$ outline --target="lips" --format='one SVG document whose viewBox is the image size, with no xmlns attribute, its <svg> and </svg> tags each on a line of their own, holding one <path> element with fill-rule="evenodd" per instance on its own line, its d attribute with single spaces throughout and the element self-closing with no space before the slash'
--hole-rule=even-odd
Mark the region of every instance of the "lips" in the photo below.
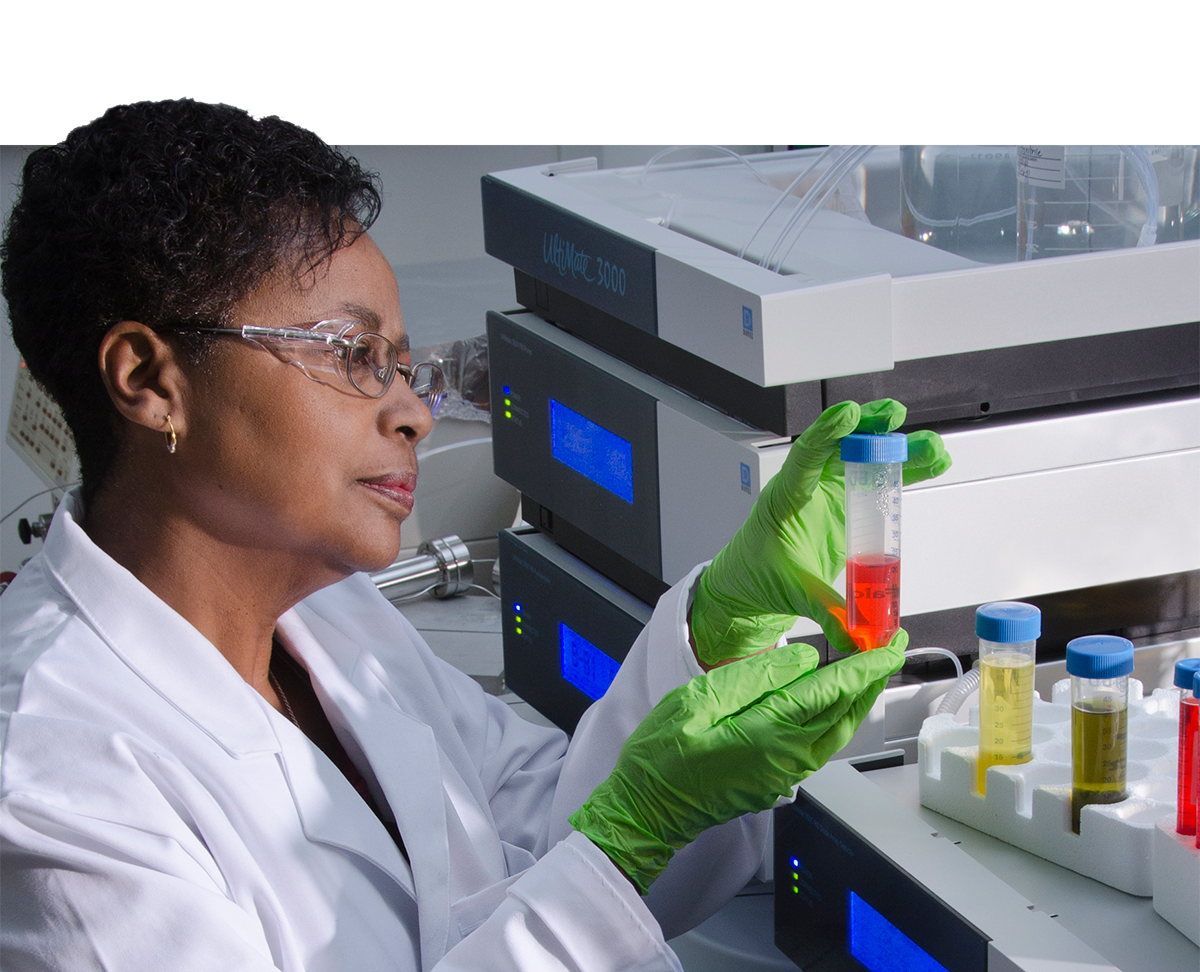
<svg viewBox="0 0 1200 972">
<path fill-rule="evenodd" d="M 416 478 L 415 474 L 401 474 L 397 473 L 366 479 L 359 479 L 359 483 L 390 502 L 395 504 L 406 511 L 411 511 L 414 501 L 413 492 L 415 488 Z"/>
</svg>

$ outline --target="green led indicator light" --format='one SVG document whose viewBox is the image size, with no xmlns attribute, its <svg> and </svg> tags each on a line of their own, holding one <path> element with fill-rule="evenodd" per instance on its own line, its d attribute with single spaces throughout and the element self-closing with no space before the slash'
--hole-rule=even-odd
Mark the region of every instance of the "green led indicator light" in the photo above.
<svg viewBox="0 0 1200 972">
<path fill-rule="evenodd" d="M 515 630 L 518 635 L 522 634 L 522 628 L 518 626 Z"/>
<path fill-rule="evenodd" d="M 506 398 L 504 401 L 505 406 L 511 406 L 511 403 L 512 404 L 510 399 Z"/>
<path fill-rule="evenodd" d="M 796 887 L 794 886 L 792 890 L 793 890 L 793 893 L 798 894 L 798 887 Z"/>
<path fill-rule="evenodd" d="M 510 418 L 513 416 L 512 415 L 511 411 L 506 410 L 505 412 L 505 416 L 506 418 Z"/>
<path fill-rule="evenodd" d="M 795 872 L 793 872 L 792 877 L 793 875 L 793 880 L 798 880 L 799 875 Z"/>
<path fill-rule="evenodd" d="M 515 616 L 515 620 L 517 623 L 521 623 L 523 618 L 519 615 Z"/>
</svg>

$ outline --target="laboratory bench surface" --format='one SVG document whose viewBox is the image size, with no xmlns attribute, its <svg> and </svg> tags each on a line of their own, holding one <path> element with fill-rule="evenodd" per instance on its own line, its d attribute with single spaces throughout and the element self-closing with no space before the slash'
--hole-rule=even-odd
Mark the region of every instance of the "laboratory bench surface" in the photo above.
<svg viewBox="0 0 1200 972">
<path fill-rule="evenodd" d="M 919 805 L 917 765 L 874 770 L 866 775 L 887 795 L 942 835 L 956 842 L 968 854 L 1123 972 L 1196 972 L 1200 967 L 1200 950 L 1154 911 L 1151 899 L 1131 896 L 1040 858 Z M 434 652 L 471 676 L 530 722 L 551 725 L 542 715 L 504 687 L 500 600 L 489 592 L 473 589 L 467 594 L 443 600 L 427 597 L 395 605 L 424 636 Z M 769 885 L 750 888 L 702 925 L 671 942 L 687 972 L 787 972 L 797 967 L 773 945 L 773 899 Z"/>
</svg>

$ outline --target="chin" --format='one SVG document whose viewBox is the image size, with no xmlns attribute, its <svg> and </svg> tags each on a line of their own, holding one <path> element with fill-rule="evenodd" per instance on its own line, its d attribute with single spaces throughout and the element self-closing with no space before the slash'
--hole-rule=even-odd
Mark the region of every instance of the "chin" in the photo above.
<svg viewBox="0 0 1200 972">
<path fill-rule="evenodd" d="M 365 572 L 369 573 L 381 570 L 389 566 L 395 561 L 401 547 L 399 529 L 388 538 L 382 530 L 368 537 L 344 558 L 344 572 L 347 576 L 356 572 Z"/>
</svg>

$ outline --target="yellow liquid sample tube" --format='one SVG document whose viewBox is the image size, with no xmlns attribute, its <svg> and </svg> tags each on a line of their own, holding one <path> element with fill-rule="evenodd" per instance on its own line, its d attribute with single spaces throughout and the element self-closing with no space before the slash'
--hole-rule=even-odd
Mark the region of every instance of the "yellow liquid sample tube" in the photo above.
<svg viewBox="0 0 1200 972">
<path fill-rule="evenodd" d="M 1036 606 L 1020 602 L 1001 602 L 983 604 L 976 611 L 975 626 L 979 644 L 979 738 L 975 787 L 979 795 L 985 795 L 987 769 L 992 766 L 1021 764 L 1031 760 L 1036 639 L 1040 636 L 1041 612 Z"/>
<path fill-rule="evenodd" d="M 1094 635 L 1074 639 L 1066 645 L 1066 669 L 1071 678 L 1072 785 L 1071 826 L 1074 833 L 1081 834 L 1081 811 L 1087 805 L 1118 803 L 1126 797 L 1128 679 L 1134 668 L 1134 646 L 1128 639 L 1110 635 Z"/>
<path fill-rule="evenodd" d="M 1089 804 L 1107 804 L 1119 802 L 1126 798 L 1127 745 L 1127 708 L 1121 701 L 1105 705 L 1094 703 L 1077 703 L 1072 706 L 1072 754 L 1073 774 L 1072 797 L 1072 828 L 1075 833 L 1080 833 L 1080 818 L 1082 807 Z"/>
<path fill-rule="evenodd" d="M 992 765 L 1013 765 L 1028 762 L 1032 757 L 1032 703 L 1034 687 L 1034 659 L 1028 655 L 1013 653 L 998 653 L 980 661 L 980 740 L 977 764 L 977 791 L 985 793 L 986 770 Z"/>
</svg>

